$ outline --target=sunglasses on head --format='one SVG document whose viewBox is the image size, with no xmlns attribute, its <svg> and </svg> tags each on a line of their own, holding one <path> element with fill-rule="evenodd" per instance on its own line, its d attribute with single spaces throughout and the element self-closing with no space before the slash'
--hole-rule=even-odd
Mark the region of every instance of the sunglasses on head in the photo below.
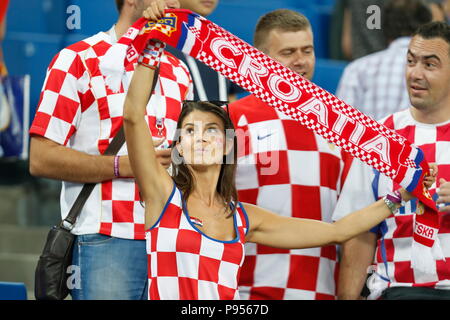
<svg viewBox="0 0 450 320">
<path fill-rule="evenodd" d="M 184 102 L 208 102 L 215 105 L 219 107 L 226 107 L 226 110 L 229 117 L 228 101 L 214 100 L 209 100 L 205 101 L 199 100 L 184 100 Z"/>
</svg>

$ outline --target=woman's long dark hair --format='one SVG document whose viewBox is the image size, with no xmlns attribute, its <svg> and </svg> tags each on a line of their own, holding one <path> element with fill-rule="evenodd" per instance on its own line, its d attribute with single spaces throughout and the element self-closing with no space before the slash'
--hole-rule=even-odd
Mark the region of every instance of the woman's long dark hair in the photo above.
<svg viewBox="0 0 450 320">
<path fill-rule="evenodd" d="M 225 202 L 229 204 L 233 202 L 232 211 L 229 216 L 232 216 L 237 207 L 238 196 L 236 188 L 235 179 L 237 160 L 237 139 L 234 133 L 234 126 L 226 110 L 212 103 L 203 101 L 185 101 L 177 123 L 176 135 L 173 141 L 172 158 L 172 177 L 175 183 L 182 193 L 184 201 L 187 201 L 195 185 L 195 180 L 190 170 L 183 161 L 174 161 L 174 159 L 182 159 L 175 146 L 177 142 L 180 142 L 180 135 L 183 121 L 189 114 L 195 110 L 212 113 L 221 119 L 224 125 L 226 142 L 232 139 L 233 143 L 233 147 L 229 153 L 224 155 L 216 190 Z"/>
</svg>

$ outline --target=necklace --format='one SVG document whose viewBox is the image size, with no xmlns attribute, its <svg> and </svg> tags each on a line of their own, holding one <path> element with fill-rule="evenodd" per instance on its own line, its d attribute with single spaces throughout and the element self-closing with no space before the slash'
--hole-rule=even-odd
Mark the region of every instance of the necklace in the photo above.
<svg viewBox="0 0 450 320">
<path fill-rule="evenodd" d="M 201 219 L 194 217 L 190 217 L 190 219 L 192 223 L 201 227 L 203 227 L 203 221 Z"/>
</svg>

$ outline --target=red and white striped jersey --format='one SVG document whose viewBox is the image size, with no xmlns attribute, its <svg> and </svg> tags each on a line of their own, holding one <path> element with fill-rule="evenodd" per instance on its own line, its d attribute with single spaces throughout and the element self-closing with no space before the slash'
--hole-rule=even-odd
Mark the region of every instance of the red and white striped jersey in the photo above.
<svg viewBox="0 0 450 320">
<path fill-rule="evenodd" d="M 395 286 L 419 286 L 434 287 L 440 289 L 450 289 L 450 215 L 440 214 L 440 230 L 438 236 L 446 260 L 436 261 L 436 276 L 425 274 L 411 268 L 411 249 L 413 238 L 414 213 L 417 207 L 417 199 L 409 202 L 396 213 L 388 218 L 376 228 L 379 236 L 375 255 L 376 272 L 371 278 L 368 284 L 373 293 L 369 298 L 377 299 L 384 288 Z M 450 121 L 438 124 L 426 124 L 415 121 L 409 109 L 392 114 L 381 121 L 388 127 L 394 130 L 422 149 L 428 162 L 438 164 L 438 173 L 436 183 L 431 187 L 430 192 L 435 201 L 437 198 L 436 190 L 439 186 L 440 177 L 450 181 Z M 394 186 L 392 180 L 374 170 L 355 158 L 352 165 L 332 219 L 337 220 L 374 202 L 398 186 Z"/>
<path fill-rule="evenodd" d="M 192 221 L 179 189 L 174 186 L 173 190 L 159 219 L 146 233 L 146 239 L 148 262 L 149 300 L 224 300 L 239 299 L 238 278 L 244 258 L 244 249 L 245 237 L 248 230 L 248 218 L 244 208 L 240 203 L 233 217 L 236 236 L 234 240 L 228 241 L 222 241 L 209 237 L 197 228 Z"/>
<path fill-rule="evenodd" d="M 112 46 L 112 40 L 109 34 L 102 32 L 70 46 L 59 52 L 50 63 L 44 83 L 37 111 L 29 133 L 42 136 L 73 149 L 95 155 L 103 154 L 122 124 L 123 106 L 126 94 L 123 85 L 118 93 L 113 93 L 105 84 L 105 78 L 99 71 L 99 59 Z M 98 183 L 84 206 L 72 233 L 79 234 L 99 233 L 121 238 L 134 239 L 144 239 L 144 210 L 139 202 L 139 193 L 134 179 L 117 179 Z M 158 136 L 159 132 L 155 127 L 156 119 L 161 119 L 164 124 L 162 135 L 171 140 L 174 136 L 178 117 L 181 110 L 181 102 L 186 99 L 191 99 L 193 92 L 192 83 L 187 67 L 173 56 L 167 54 L 162 57 L 159 77 L 155 92 L 147 107 L 147 120 L 153 136 Z M 66 216 L 79 193 L 83 185 L 63 181 L 60 201 L 62 218 Z M 135 64 L 126 69 L 127 82 L 131 79 Z M 118 154 L 127 155 L 125 143 Z"/>
<path fill-rule="evenodd" d="M 312 219 L 331 222 L 331 216 L 340 191 L 341 180 L 344 175 L 345 156 L 340 149 L 329 143 L 305 127 L 269 106 L 253 96 L 249 96 L 229 105 L 230 115 L 236 129 L 238 140 L 238 166 L 236 180 L 240 201 L 251 203 L 283 216 Z M 337 264 L 337 246 L 330 246 L 319 248 L 284 250 L 251 243 L 246 243 L 246 257 L 240 279 L 240 294 L 243 299 L 335 299 L 335 276 Z"/>
</svg>

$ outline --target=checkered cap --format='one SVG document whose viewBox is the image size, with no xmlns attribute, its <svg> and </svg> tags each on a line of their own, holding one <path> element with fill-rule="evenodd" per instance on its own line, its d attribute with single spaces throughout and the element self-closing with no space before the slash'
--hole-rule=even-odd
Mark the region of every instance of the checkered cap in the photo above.
<svg viewBox="0 0 450 320">
<path fill-rule="evenodd" d="M 105 79 L 99 69 L 99 57 L 103 56 L 111 45 L 111 38 L 106 34 L 101 32 L 96 35 L 74 44 L 64 49 L 55 56 L 49 66 L 41 94 L 38 108 L 30 130 L 30 134 L 43 136 L 69 148 L 95 155 L 103 154 L 122 124 L 123 105 L 126 93 L 122 85 L 121 90 L 114 94 L 105 84 Z M 116 179 L 98 184 L 83 209 L 73 231 L 76 234 L 97 233 L 130 239 L 144 239 L 144 210 L 139 201 L 139 191 L 133 179 Z M 187 67 L 173 56 L 166 54 L 161 59 L 159 83 L 147 108 L 147 121 L 153 135 L 157 137 L 158 131 L 155 126 L 157 115 L 164 119 L 165 129 L 163 133 L 169 140 L 173 138 L 182 101 L 192 98 L 192 83 Z M 62 217 L 66 216 L 83 185 L 63 182 L 61 201 Z M 135 66 L 131 65 L 126 71 L 128 80 L 130 80 Z M 117 154 L 127 155 L 126 144 Z"/>
<path fill-rule="evenodd" d="M 330 222 L 333 209 L 340 191 L 341 181 L 345 172 L 346 155 L 338 148 L 323 139 L 304 126 L 270 107 L 254 96 L 250 96 L 229 105 L 230 114 L 238 134 L 238 157 L 237 184 L 240 200 L 257 205 L 284 216 L 319 220 Z M 249 299 L 335 299 L 335 275 L 337 264 L 337 255 L 336 246 L 296 250 L 284 250 L 248 243 L 246 247 L 246 257 L 240 279 L 240 293 L 242 298 Z"/>
<path fill-rule="evenodd" d="M 149 300 L 224 300 L 239 299 L 238 284 L 238 277 L 244 258 L 244 249 L 245 237 L 248 226 L 248 219 L 244 209 L 240 204 L 234 216 L 234 223 L 236 238 L 231 241 L 221 241 L 209 237 L 197 229 L 191 221 L 187 209 L 183 210 L 182 192 L 175 186 L 165 208 L 156 224 L 146 232 L 146 243 L 148 262 Z"/>
<path fill-rule="evenodd" d="M 400 208 L 398 214 L 392 215 L 381 224 L 378 228 L 381 238 L 378 240 L 375 259 L 376 269 L 376 274 L 372 276 L 370 287 L 384 288 L 398 286 L 424 286 L 450 290 L 450 221 L 449 216 L 439 212 L 441 219 L 440 231 L 438 236 L 443 253 L 446 259 L 435 261 L 436 270 L 435 275 L 425 274 L 411 268 L 411 249 L 413 241 L 413 228 L 415 213 L 417 209 L 417 201 L 413 200 L 407 203 L 404 207 Z M 388 127 L 393 129 L 423 150 L 427 161 L 438 165 L 437 183 L 431 187 L 430 194 L 436 199 L 436 188 L 439 184 L 440 177 L 450 181 L 450 122 L 436 125 L 417 123 L 412 117 L 409 109 L 394 114 L 380 121 Z M 375 174 L 372 169 L 355 162 L 349 172 L 347 182 L 341 195 L 334 215 L 335 219 L 339 219 L 348 214 L 370 204 L 378 198 L 383 197 L 386 193 L 394 188 L 392 180 L 383 175 Z"/>
</svg>

